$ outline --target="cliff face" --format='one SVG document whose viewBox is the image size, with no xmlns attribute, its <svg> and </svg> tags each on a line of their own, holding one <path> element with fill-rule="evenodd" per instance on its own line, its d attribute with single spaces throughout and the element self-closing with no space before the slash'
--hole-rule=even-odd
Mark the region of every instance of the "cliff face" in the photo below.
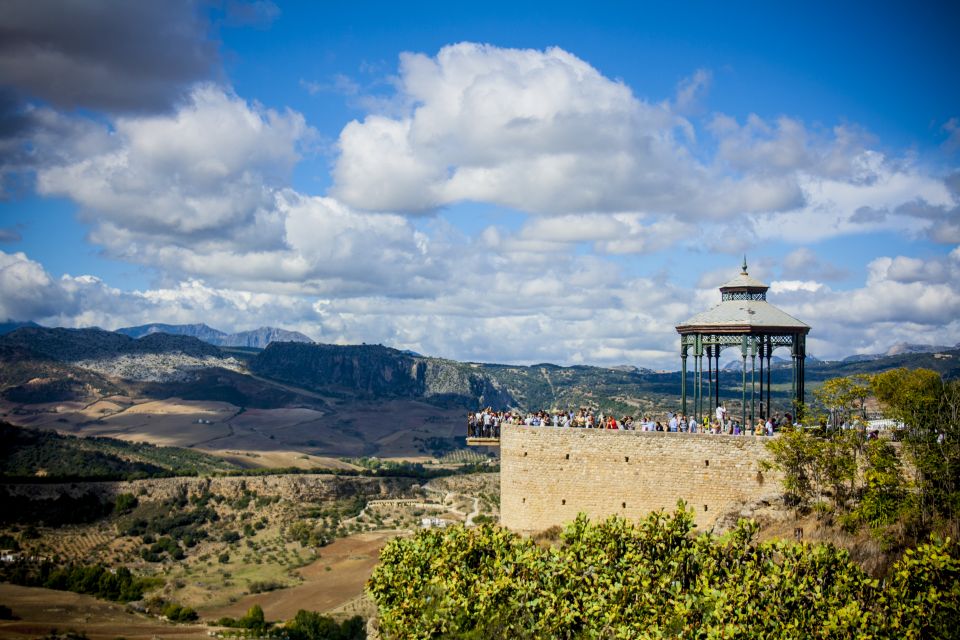
<svg viewBox="0 0 960 640">
<path fill-rule="evenodd" d="M 489 406 L 499 410 L 516 405 L 516 401 L 509 392 L 484 373 L 472 371 L 462 365 L 450 361 L 435 359 L 421 359 L 419 365 L 423 373 L 423 390 L 425 396 L 430 397 L 455 399 L 459 397 L 469 398 L 468 408 L 473 409 L 479 406 Z"/>
<path fill-rule="evenodd" d="M 312 389 L 336 388 L 365 397 L 421 398 L 474 408 L 480 404 L 502 407 L 512 405 L 512 398 L 508 392 L 500 389 L 492 379 L 480 372 L 471 371 L 468 366 L 450 361 L 416 356 L 378 345 L 344 346 L 315 344 L 273 343 L 251 362 L 250 369 L 258 375 Z"/>
</svg>

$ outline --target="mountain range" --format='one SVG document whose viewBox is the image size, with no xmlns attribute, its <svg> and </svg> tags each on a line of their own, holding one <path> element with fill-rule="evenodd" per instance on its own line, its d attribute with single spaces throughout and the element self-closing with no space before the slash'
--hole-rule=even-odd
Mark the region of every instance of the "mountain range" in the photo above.
<svg viewBox="0 0 960 640">
<path fill-rule="evenodd" d="M 272 342 L 286 342 L 313 343 L 312 339 L 299 332 L 270 327 L 261 327 L 257 329 L 229 334 L 211 327 L 205 324 L 192 324 L 174 325 L 157 323 L 117 329 L 116 332 L 134 338 L 138 338 L 157 333 L 190 336 L 214 345 L 229 347 L 244 347 L 261 349 L 265 348 Z"/>
<path fill-rule="evenodd" d="M 842 361 L 845 362 L 859 362 L 875 360 L 888 356 L 893 356 L 905 354 L 936 353 L 960 349 L 960 342 L 953 346 L 917 344 L 907 343 L 904 342 L 893 345 L 884 354 L 860 354 L 849 356 Z"/>
<path fill-rule="evenodd" d="M 96 329 L 71 329 L 24 326 L 0 337 L 0 396 L 9 401 L 23 403 L 85 400 L 124 388 L 127 392 L 149 397 L 188 397 L 203 400 L 225 400 L 240 406 L 302 406 L 320 401 L 307 399 L 313 393 L 342 401 L 365 403 L 399 399 L 422 401 L 449 408 L 512 407 L 531 409 L 590 405 L 617 412 L 641 413 L 675 405 L 680 389 L 680 372 L 659 372 L 627 366 L 609 367 L 576 366 L 564 367 L 546 363 L 528 366 L 473 363 L 427 357 L 378 345 L 335 345 L 312 343 L 305 335 L 265 328 L 255 338 L 239 339 L 202 325 L 172 325 L 173 334 L 163 330 L 170 325 L 146 325 L 113 332 Z M 807 383 L 853 373 L 870 373 L 900 366 L 932 368 L 947 377 L 960 377 L 960 349 L 946 349 L 931 353 L 905 347 L 892 355 L 832 362 L 807 359 Z M 776 358 L 772 381 L 790 384 L 790 360 Z M 239 350 L 210 343 L 214 340 L 229 342 L 244 340 L 243 347 L 268 341 L 264 349 Z M 722 371 L 723 387 L 734 387 L 740 377 L 739 368 Z M 301 341 L 283 341 L 276 339 L 290 334 L 301 337 Z"/>
</svg>

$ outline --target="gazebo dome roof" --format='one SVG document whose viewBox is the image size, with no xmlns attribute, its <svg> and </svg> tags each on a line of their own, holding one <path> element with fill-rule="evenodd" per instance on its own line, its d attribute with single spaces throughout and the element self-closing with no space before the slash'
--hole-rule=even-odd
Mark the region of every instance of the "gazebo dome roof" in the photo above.
<svg viewBox="0 0 960 640">
<path fill-rule="evenodd" d="M 699 332 L 718 333 L 768 333 L 777 331 L 806 333 L 811 329 L 808 325 L 772 305 L 765 300 L 732 299 L 725 300 L 711 309 L 697 314 L 677 326 L 677 331 L 682 334 Z"/>
<path fill-rule="evenodd" d="M 679 334 L 701 333 L 724 334 L 770 334 L 774 333 L 805 334 L 811 330 L 809 326 L 767 302 L 766 294 L 770 286 L 748 275 L 746 260 L 744 258 L 741 273 L 720 287 L 721 295 L 721 303 L 709 310 L 699 313 L 675 327 Z"/>
<path fill-rule="evenodd" d="M 768 285 L 752 277 L 745 270 L 734 278 L 720 286 L 720 292 L 736 290 L 756 290 L 765 292 L 769 289 Z"/>
</svg>

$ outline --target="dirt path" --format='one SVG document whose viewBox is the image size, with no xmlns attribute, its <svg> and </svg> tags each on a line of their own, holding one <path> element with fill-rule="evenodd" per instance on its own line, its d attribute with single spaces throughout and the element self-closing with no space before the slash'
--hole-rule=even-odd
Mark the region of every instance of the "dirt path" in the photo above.
<svg viewBox="0 0 960 640">
<path fill-rule="evenodd" d="M 432 493 L 443 494 L 443 498 L 441 499 L 441 503 L 448 512 L 464 517 L 466 526 L 473 526 L 473 519 L 480 514 L 479 505 L 479 498 L 473 496 L 473 510 L 469 513 L 465 513 L 446 504 L 450 500 L 454 497 L 463 495 L 463 494 L 448 491 L 446 492 L 424 485 L 423 489 L 428 492 Z"/>
<path fill-rule="evenodd" d="M 473 499 L 473 509 L 470 513 L 466 515 L 465 525 L 469 527 L 469 526 L 473 526 L 473 519 L 480 513 L 479 506 L 479 498 L 475 497 Z"/>
</svg>

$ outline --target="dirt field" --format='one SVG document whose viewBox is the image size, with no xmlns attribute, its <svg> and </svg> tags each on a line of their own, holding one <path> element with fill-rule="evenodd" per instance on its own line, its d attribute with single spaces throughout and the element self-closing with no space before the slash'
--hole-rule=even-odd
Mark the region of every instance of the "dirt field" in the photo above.
<svg viewBox="0 0 960 640">
<path fill-rule="evenodd" d="M 224 402 L 190 401 L 174 398 L 155 400 L 112 395 L 88 404 L 74 402 L 38 405 L 16 405 L 0 401 L 0 411 L 10 423 L 83 436 L 105 436 L 160 445 L 189 447 L 230 459 L 246 467 L 343 468 L 338 458 L 372 456 L 425 462 L 435 457 L 428 444 L 433 438 L 442 440 L 465 435 L 461 411 L 440 408 L 421 402 L 406 400 L 373 403 L 341 402 L 322 410 L 306 408 L 246 409 Z"/>
<path fill-rule="evenodd" d="M 268 620 L 285 620 L 291 618 L 301 609 L 324 612 L 334 609 L 362 594 L 365 583 L 377 562 L 380 549 L 398 533 L 379 531 L 355 535 L 337 540 L 320 550 L 321 558 L 297 571 L 304 578 L 304 583 L 290 588 L 266 593 L 248 595 L 227 606 L 199 610 L 202 618 L 212 620 L 225 616 L 240 617 L 254 604 L 260 604 Z"/>
<path fill-rule="evenodd" d="M 71 630 L 84 633 L 92 640 L 113 640 L 120 636 L 132 640 L 147 640 L 169 638 L 184 640 L 207 638 L 207 627 L 202 625 L 188 625 L 167 623 L 148 616 L 126 612 L 124 605 L 102 601 L 92 597 L 68 592 L 18 586 L 0 583 L 0 603 L 10 607 L 19 620 L 0 621 L 0 638 L 11 640 L 32 640 L 43 636 L 56 629 L 62 633 Z"/>
</svg>

